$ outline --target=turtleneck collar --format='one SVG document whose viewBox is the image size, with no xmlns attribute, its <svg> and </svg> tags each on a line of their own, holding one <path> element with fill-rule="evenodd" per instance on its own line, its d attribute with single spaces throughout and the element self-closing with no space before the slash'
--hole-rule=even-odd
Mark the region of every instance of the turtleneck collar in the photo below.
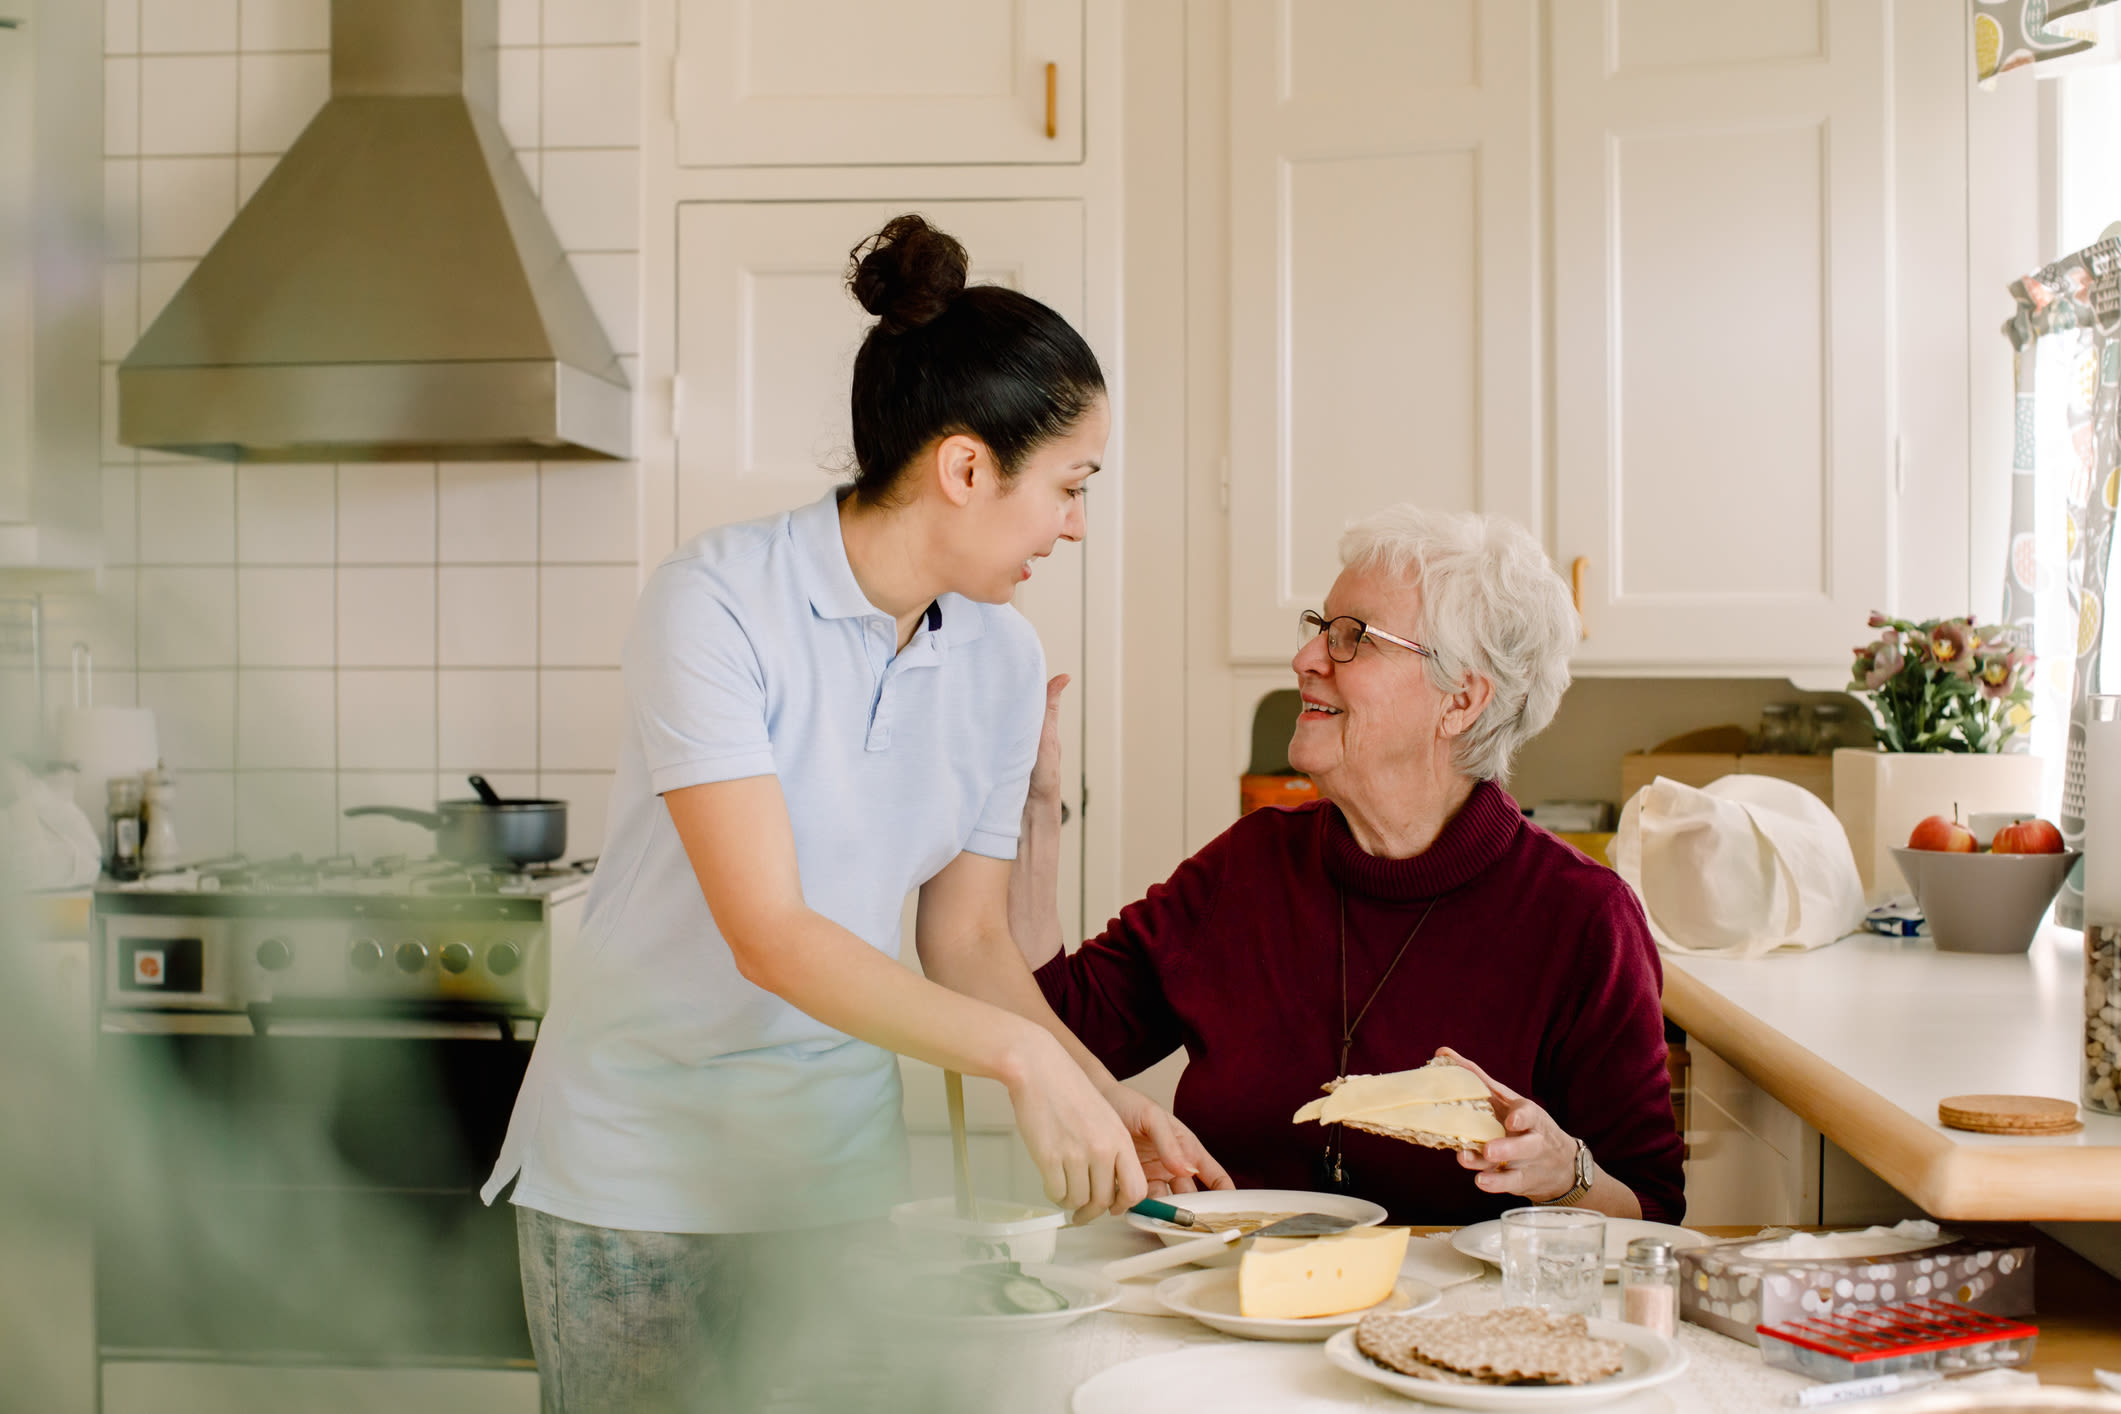
<svg viewBox="0 0 2121 1414">
<path fill-rule="evenodd" d="M 1521 811 L 1512 798 L 1492 781 L 1482 781 L 1428 849 L 1408 859 L 1387 859 L 1368 854 L 1359 847 L 1339 807 L 1329 804 L 1319 812 L 1325 865 L 1337 884 L 1350 892 L 1395 901 L 1430 899 L 1468 882 L 1497 860 L 1523 827 Z"/>
</svg>

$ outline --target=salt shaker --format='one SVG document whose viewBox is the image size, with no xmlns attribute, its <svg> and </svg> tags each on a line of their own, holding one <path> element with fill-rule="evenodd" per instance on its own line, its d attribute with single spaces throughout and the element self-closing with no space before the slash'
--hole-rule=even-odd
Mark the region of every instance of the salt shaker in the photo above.
<svg viewBox="0 0 2121 1414">
<path fill-rule="evenodd" d="M 1668 1240 L 1646 1236 L 1629 1241 L 1620 1269 L 1622 1319 L 1627 1323 L 1642 1326 L 1670 1339 L 1675 1337 L 1679 1303 L 1680 1278 L 1675 1246 Z"/>
<path fill-rule="evenodd" d="M 176 790 L 174 780 L 162 765 L 142 776 L 142 820 L 141 863 L 146 873 L 158 873 L 177 870 L 182 864 L 177 838 L 174 806 Z"/>
</svg>

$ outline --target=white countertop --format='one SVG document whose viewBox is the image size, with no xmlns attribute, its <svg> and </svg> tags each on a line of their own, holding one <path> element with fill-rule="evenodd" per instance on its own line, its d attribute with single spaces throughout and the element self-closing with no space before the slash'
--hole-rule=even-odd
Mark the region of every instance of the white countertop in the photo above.
<svg viewBox="0 0 2121 1414">
<path fill-rule="evenodd" d="M 2058 1138 L 1985 1135 L 1944 1128 L 1936 1119 L 1939 1100 L 1966 1093 L 2030 1094 L 2078 1101 L 2084 1029 L 2081 934 L 2048 927 L 2025 955 L 1940 954 L 1929 940 L 1857 936 L 1814 951 L 1739 961 L 1664 954 L 1666 1011 L 1693 1036 L 1934 1215 L 1967 1219 L 2121 1219 L 2121 1118 L 2082 1111 L 2083 1131 Z"/>
</svg>

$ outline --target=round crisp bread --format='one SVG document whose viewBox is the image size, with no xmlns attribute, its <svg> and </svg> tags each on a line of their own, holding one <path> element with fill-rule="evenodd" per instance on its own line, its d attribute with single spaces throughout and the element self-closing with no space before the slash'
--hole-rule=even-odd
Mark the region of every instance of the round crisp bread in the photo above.
<svg viewBox="0 0 2121 1414">
<path fill-rule="evenodd" d="M 2047 1097 L 2021 1095 L 1981 1094 L 1949 1097 L 1939 1102 L 1939 1120 L 1942 1125 L 1972 1132 L 2012 1135 L 2056 1135 L 2077 1132 L 2082 1128 L 2076 1103 Z"/>
</svg>

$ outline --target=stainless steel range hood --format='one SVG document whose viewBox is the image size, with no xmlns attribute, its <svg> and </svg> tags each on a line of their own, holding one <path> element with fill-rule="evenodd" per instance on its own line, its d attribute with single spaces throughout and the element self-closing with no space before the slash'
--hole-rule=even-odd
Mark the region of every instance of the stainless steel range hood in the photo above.
<svg viewBox="0 0 2121 1414">
<path fill-rule="evenodd" d="M 631 397 L 624 374 L 496 120 L 496 0 L 332 0 L 331 98 L 123 362 L 118 372 L 119 440 L 127 445 L 245 461 L 516 460 L 624 458 L 631 452 Z"/>
</svg>

